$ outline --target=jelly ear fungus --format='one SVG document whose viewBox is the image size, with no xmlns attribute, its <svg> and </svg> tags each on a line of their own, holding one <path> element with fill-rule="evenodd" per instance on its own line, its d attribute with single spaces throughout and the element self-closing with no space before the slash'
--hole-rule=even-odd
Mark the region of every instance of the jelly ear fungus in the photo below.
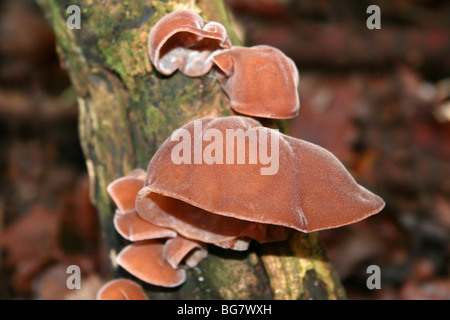
<svg viewBox="0 0 450 320">
<path fill-rule="evenodd" d="M 231 44 L 225 29 L 220 23 L 204 21 L 199 15 L 192 11 L 188 10 L 180 10 L 171 13 L 162 18 L 151 30 L 149 34 L 148 45 L 148 49 L 151 61 L 157 70 L 164 75 L 170 75 L 178 69 L 187 76 L 194 77 L 202 76 L 208 72 L 212 65 L 212 61 L 211 56 L 219 50 L 226 48 L 230 48 Z"/>
</svg>

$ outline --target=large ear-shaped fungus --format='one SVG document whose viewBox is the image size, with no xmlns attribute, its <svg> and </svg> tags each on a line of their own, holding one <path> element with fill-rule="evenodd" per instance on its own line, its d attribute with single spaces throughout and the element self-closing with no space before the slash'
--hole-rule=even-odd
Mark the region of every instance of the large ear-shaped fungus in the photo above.
<svg viewBox="0 0 450 320">
<path fill-rule="evenodd" d="M 150 162 L 144 189 L 139 192 L 136 203 L 136 209 L 141 217 L 159 226 L 171 228 L 187 238 L 215 244 L 226 241 L 253 239 L 265 241 L 285 240 L 287 233 L 283 227 L 309 232 L 338 227 L 362 220 L 380 211 L 384 206 L 384 200 L 358 184 L 336 157 L 326 150 L 316 145 L 282 134 L 278 131 L 261 126 L 256 120 L 246 117 L 234 116 L 222 118 L 204 118 L 190 122 L 163 143 Z M 184 160 L 194 160 L 174 164 L 173 153 L 180 152 L 180 144 L 193 147 L 182 151 Z M 215 152 L 215 157 L 211 164 L 205 163 L 201 157 Z M 264 139 L 270 160 L 264 159 Z M 244 139 L 232 135 L 240 132 Z M 240 158 L 246 161 L 242 164 L 236 163 Z M 216 139 L 210 143 L 212 135 Z M 257 147 L 250 141 L 257 142 Z M 241 142 L 247 142 L 243 147 Z M 229 162 L 236 159 L 234 164 Z"/>
<path fill-rule="evenodd" d="M 291 118 L 298 115 L 300 105 L 298 91 L 299 76 L 297 68 L 294 62 L 278 49 L 264 45 L 249 47 L 235 47 L 223 50 L 213 56 L 213 61 L 222 72 L 218 74 L 219 80 L 224 90 L 228 94 L 232 108 L 239 113 L 256 117 L 275 118 Z"/>
<path fill-rule="evenodd" d="M 131 274 L 148 283 L 159 286 L 170 287 L 174 287 L 183 283 L 186 278 L 186 271 L 183 269 L 174 269 L 164 257 L 163 251 L 165 243 L 157 240 L 149 240 L 131 244 L 124 248 L 119 254 L 116 259 L 117 263 Z"/>
<path fill-rule="evenodd" d="M 214 22 L 205 22 L 199 15 L 192 11 L 188 10 L 177 10 L 163 17 L 151 30 L 149 35 L 148 46 L 150 58 L 153 64 L 159 72 L 165 75 L 170 75 L 178 69 L 185 75 L 193 77 L 204 75 L 209 71 L 212 65 L 211 55 L 218 50 L 232 47 L 225 29 L 220 23 Z"/>
<path fill-rule="evenodd" d="M 145 293 L 143 289 L 139 284 L 134 281 L 127 279 L 116 279 L 108 282 L 101 287 L 97 294 L 97 300 L 149 300 Z"/>
</svg>

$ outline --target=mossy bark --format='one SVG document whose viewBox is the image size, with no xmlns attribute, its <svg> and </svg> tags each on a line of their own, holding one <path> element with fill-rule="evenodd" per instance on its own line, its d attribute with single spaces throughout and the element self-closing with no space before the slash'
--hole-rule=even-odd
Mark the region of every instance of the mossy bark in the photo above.
<svg viewBox="0 0 450 320">
<path fill-rule="evenodd" d="M 56 32 L 58 53 L 71 78 L 73 85 L 77 91 L 80 115 L 79 129 L 91 181 L 92 199 L 98 210 L 103 231 L 111 259 L 112 275 L 130 277 L 125 271 L 118 268 L 114 261 L 115 256 L 127 244 L 113 228 L 113 216 L 115 208 L 106 191 L 107 184 L 137 167 L 146 168 L 150 159 L 162 142 L 176 129 L 193 119 L 208 116 L 225 116 L 231 114 L 227 98 L 214 78 L 209 75 L 198 78 L 188 78 L 178 72 L 169 77 L 162 76 L 154 70 L 149 60 L 147 50 L 147 40 L 149 29 L 162 17 L 175 9 L 190 8 L 201 14 L 206 20 L 219 21 L 226 26 L 234 44 L 238 44 L 239 40 L 233 30 L 222 0 L 201 1 L 161 0 L 122 1 L 116 0 L 101 2 L 89 0 L 67 1 L 49 0 L 38 0 Z M 330 264 L 325 257 L 315 234 L 308 235 L 296 233 L 287 241 L 268 245 L 253 245 L 249 251 L 243 252 L 211 248 L 208 258 L 203 260 L 197 268 L 188 271 L 188 281 L 178 288 L 168 289 L 146 286 L 149 297 L 155 299 L 298 299 L 306 298 L 323 299 L 336 299 L 345 298 L 345 293 Z M 70 4 L 78 5 L 81 10 L 81 29 L 70 29 L 65 25 L 69 15 L 66 11 Z M 283 124 L 270 123 L 279 126 Z"/>
</svg>

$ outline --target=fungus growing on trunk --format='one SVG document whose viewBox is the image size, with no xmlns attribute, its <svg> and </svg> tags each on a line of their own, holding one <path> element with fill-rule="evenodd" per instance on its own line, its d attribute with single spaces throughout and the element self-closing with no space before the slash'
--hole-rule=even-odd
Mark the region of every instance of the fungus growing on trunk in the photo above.
<svg viewBox="0 0 450 320">
<path fill-rule="evenodd" d="M 170 75 L 178 69 L 185 75 L 193 77 L 204 75 L 209 71 L 212 65 L 211 56 L 214 52 L 226 48 L 230 48 L 231 44 L 228 37 L 225 29 L 220 23 L 214 22 L 205 22 L 199 15 L 192 11 L 188 10 L 178 10 L 165 16 L 154 25 L 149 34 L 148 45 L 148 49 L 151 61 L 157 70 L 164 75 Z"/>
<path fill-rule="evenodd" d="M 221 118 L 204 118 L 191 121 L 176 131 L 161 146 L 150 161 L 147 171 L 135 170 L 125 177 L 112 181 L 107 190 L 118 207 L 114 219 L 115 228 L 125 238 L 134 242 L 123 249 L 116 258 L 117 263 L 133 275 L 150 284 L 167 287 L 182 285 L 186 278 L 185 267 L 195 267 L 207 254 L 206 243 L 233 250 L 247 250 L 251 239 L 262 243 L 286 240 L 292 231 L 310 232 L 338 227 L 359 221 L 379 212 L 384 206 L 383 200 L 357 183 L 337 158 L 321 147 L 262 126 L 257 120 L 243 116 L 233 116 Z M 148 45 L 150 59 L 157 70 L 168 76 L 178 69 L 187 76 L 200 76 L 206 74 L 214 63 L 218 69 L 219 82 L 230 98 L 232 108 L 239 113 L 252 116 L 283 119 L 295 117 L 299 112 L 298 71 L 293 61 L 277 49 L 265 45 L 248 48 L 232 47 L 224 27 L 218 23 L 205 21 L 197 14 L 188 10 L 180 10 L 169 14 L 160 20 L 150 31 Z"/>
</svg>

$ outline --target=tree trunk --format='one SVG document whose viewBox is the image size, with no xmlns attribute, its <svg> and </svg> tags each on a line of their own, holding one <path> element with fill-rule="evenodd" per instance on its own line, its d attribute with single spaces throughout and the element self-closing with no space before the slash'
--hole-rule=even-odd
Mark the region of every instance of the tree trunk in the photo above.
<svg viewBox="0 0 450 320">
<path fill-rule="evenodd" d="M 58 43 L 58 53 L 71 78 L 78 95 L 80 117 L 79 130 L 91 182 L 92 200 L 97 208 L 111 260 L 112 276 L 132 277 L 117 266 L 114 259 L 117 254 L 126 244 L 113 227 L 114 206 L 106 191 L 107 184 L 137 167 L 146 168 L 150 159 L 162 142 L 176 129 L 193 119 L 208 116 L 224 116 L 232 114 L 227 97 L 216 80 L 208 75 L 198 78 L 185 77 L 179 72 L 169 77 L 163 77 L 153 70 L 147 51 L 147 39 L 150 28 L 162 17 L 172 11 L 182 8 L 193 8 L 207 20 L 220 22 L 227 28 L 233 44 L 239 44 L 239 39 L 235 35 L 222 0 L 199 1 L 167 0 L 114 1 L 102 2 L 82 0 L 70 2 L 79 6 L 81 10 L 81 29 L 70 29 L 66 26 L 68 2 L 51 0 L 38 0 L 54 29 Z M 332 267 L 325 257 L 315 234 L 296 233 L 287 241 L 266 245 L 253 244 L 248 252 L 238 252 L 210 247 L 210 254 L 195 269 L 189 270 L 186 283 L 176 289 L 166 289 L 150 286 L 145 286 L 150 299 L 336 299 L 345 298 L 345 293 Z M 268 122 L 264 124 L 279 126 L 283 122 Z"/>
</svg>

